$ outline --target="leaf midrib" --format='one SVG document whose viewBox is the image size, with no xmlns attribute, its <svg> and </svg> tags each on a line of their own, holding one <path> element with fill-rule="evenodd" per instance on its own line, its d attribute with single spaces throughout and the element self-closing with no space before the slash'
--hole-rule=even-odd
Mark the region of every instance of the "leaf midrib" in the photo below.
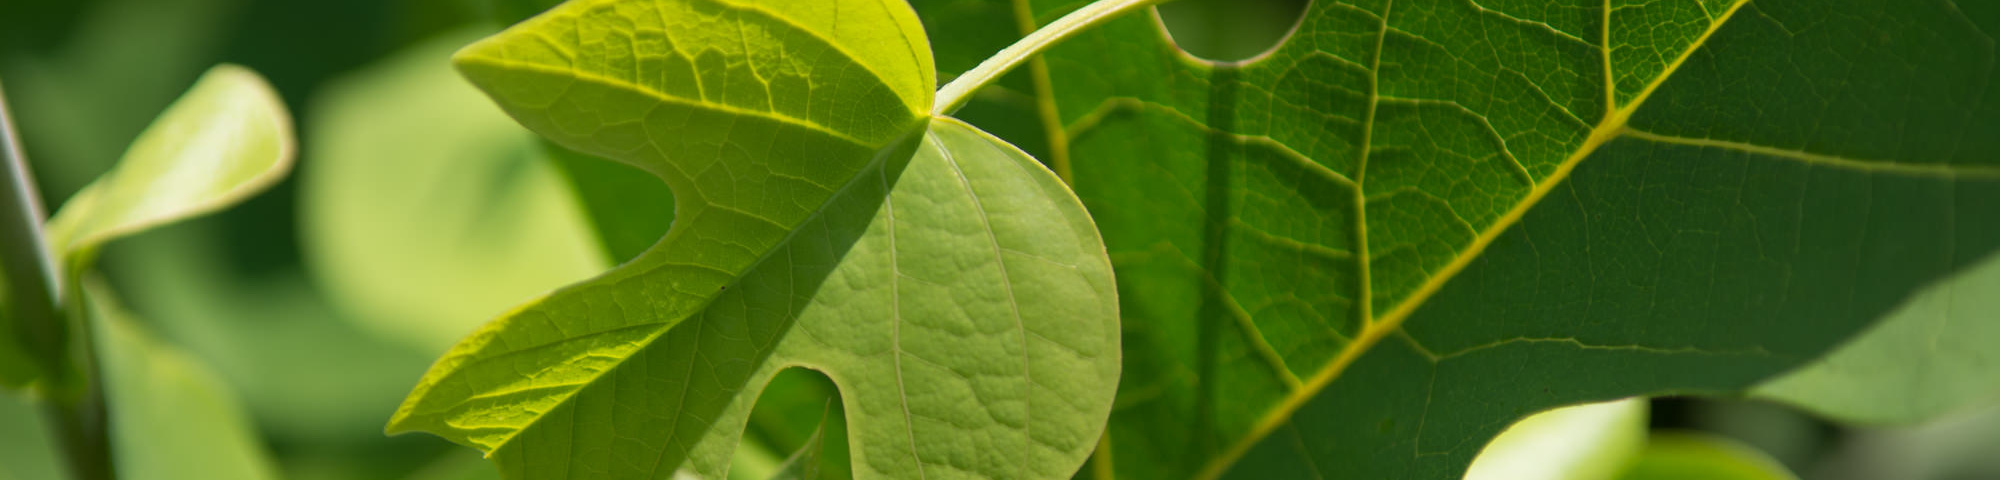
<svg viewBox="0 0 2000 480">
<path fill-rule="evenodd" d="M 767 119 L 820 133 L 854 145 L 873 148 L 870 143 L 846 133 L 804 118 L 799 118 L 773 111 L 762 111 L 701 99 L 692 99 L 670 94 L 623 80 L 574 69 L 564 69 L 541 64 L 483 55 L 469 55 L 456 59 L 456 63 L 467 64 L 482 63 L 489 67 L 527 71 L 535 73 L 569 77 L 579 80 L 598 84 L 606 87 L 640 93 L 659 102 L 715 111 L 726 114 Z M 912 116 L 919 115 L 913 109 Z"/>
<path fill-rule="evenodd" d="M 1604 144 L 1626 133 L 1625 126 L 1631 116 L 1670 77 L 1750 0 L 1737 0 L 1622 109 L 1609 102 L 1607 116 L 1594 127 L 1582 146 L 1562 162 L 1552 174 L 1536 184 L 1525 198 L 1481 232 L 1468 247 L 1378 321 L 1370 317 L 1352 343 L 1332 362 L 1311 377 L 1303 387 L 1289 394 L 1257 423 L 1251 431 L 1205 465 L 1194 478 L 1202 480 L 1218 479 L 1253 447 L 1279 427 L 1287 424 L 1294 413 L 1333 381 L 1349 366 L 1384 337 L 1399 330 L 1401 324 L 1446 283 L 1482 254 L 1487 247 L 1558 185 L 1562 184 L 1577 165 Z M 1609 22 L 1603 28 L 1603 55 L 1609 68 Z M 1616 86 L 1608 75 L 1605 88 L 1615 93 Z M 1371 84 L 1370 100 L 1371 106 L 1377 96 Z M 1371 287 L 1364 280 L 1362 287 L 1365 293 Z M 1373 300 L 1363 297 L 1364 306 Z M 1379 45 L 1376 54 L 1378 60 L 1381 53 Z"/>
<path fill-rule="evenodd" d="M 860 170 L 816 208 L 810 216 L 794 225 L 786 233 L 784 238 L 731 278 L 726 286 L 738 286 L 743 279 L 763 265 L 776 253 L 795 241 L 804 226 L 823 217 L 834 202 L 870 178 L 869 171 L 882 176 L 881 170 L 889 157 L 878 150 L 877 154 Z M 661 325 L 658 330 L 636 340 L 639 345 L 633 352 L 653 347 L 658 339 L 687 321 L 706 313 L 711 305 L 724 295 L 718 294 L 706 298 L 689 316 L 666 322 L 651 322 L 650 325 Z M 570 403 L 587 388 L 631 362 L 628 357 L 574 385 L 575 389 L 561 394 L 562 398 L 553 405 L 552 409 Z M 546 416 L 537 416 L 495 441 L 490 446 L 480 445 L 480 449 L 490 455 L 508 445 L 523 432 L 539 424 Z M 406 403 L 391 419 L 388 433 L 394 434 L 416 429 L 404 423 L 419 413 L 409 409 L 414 406 Z M 912 132 L 927 131 L 930 117 L 920 115 L 912 125 L 904 129 L 906 138 Z M 423 413 L 429 415 L 446 412 L 464 403 L 460 402 L 451 406 Z M 643 275 L 657 270 L 649 268 L 633 272 L 633 276 Z M 544 297 L 519 308 L 540 304 L 549 297 Z M 890 148 L 904 140 L 897 140 L 882 148 Z M 521 312 L 518 308 L 505 317 L 512 317 Z M 579 284 L 563 288 L 567 290 L 583 286 Z M 635 325 L 620 328 L 636 328 L 645 325 Z M 420 385 L 421 390 L 434 385 Z M 884 203 L 889 202 L 885 195 Z"/>
</svg>

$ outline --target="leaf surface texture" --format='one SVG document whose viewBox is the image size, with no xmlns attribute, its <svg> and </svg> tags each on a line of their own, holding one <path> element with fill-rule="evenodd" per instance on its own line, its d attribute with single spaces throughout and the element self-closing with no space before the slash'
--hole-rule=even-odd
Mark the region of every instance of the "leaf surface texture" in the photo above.
<svg viewBox="0 0 2000 480">
<path fill-rule="evenodd" d="M 1240 63 L 1206 63 L 1176 49 L 1154 18 L 1135 16 L 1080 35 L 1046 54 L 1055 107 L 1079 195 L 1099 224 L 1118 273 L 1126 365 L 1104 458 L 1125 478 L 1457 478 L 1488 439 L 1519 417 L 1556 406 L 1648 394 L 1738 392 L 1819 356 L 1895 308 L 1919 288 L 1988 257 L 1999 244 L 2000 175 L 1993 32 L 2000 24 L 1994 8 L 1941 1 L 1546 1 L 1378 0 L 1312 2 L 1292 37 L 1268 54 Z M 1073 2 L 1031 2 L 1034 20 L 1046 22 L 1075 7 Z"/>
<path fill-rule="evenodd" d="M 425 430 L 489 452 L 507 478 L 664 478 L 680 468 L 715 478 L 724 473 L 758 392 L 783 368 L 802 367 L 823 371 L 841 390 L 856 475 L 863 478 L 1060 477 L 1071 473 L 1096 443 L 1119 374 L 1115 292 L 1101 242 L 1081 206 L 1053 175 L 1018 150 L 961 122 L 928 117 L 933 77 L 928 46 L 913 12 L 899 1 L 751 2 L 656 0 L 570 2 L 461 51 L 459 68 L 516 119 L 566 148 L 619 161 L 661 177 L 674 192 L 674 223 L 660 243 L 605 275 L 556 292 L 497 319 L 458 345 L 429 372 L 391 422 L 391 431 Z"/>
</svg>

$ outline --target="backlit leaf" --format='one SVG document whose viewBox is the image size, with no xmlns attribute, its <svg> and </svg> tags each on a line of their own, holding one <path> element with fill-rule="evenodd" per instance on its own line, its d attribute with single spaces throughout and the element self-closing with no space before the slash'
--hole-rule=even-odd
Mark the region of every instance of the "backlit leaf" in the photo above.
<svg viewBox="0 0 2000 480">
<path fill-rule="evenodd" d="M 896 1 L 774 2 L 575 0 L 468 48 L 457 57 L 461 70 L 518 120 L 567 148 L 624 162 L 661 177 L 674 190 L 675 222 L 661 242 L 613 271 L 528 304 L 484 327 L 440 360 L 390 422 L 391 431 L 424 430 L 487 451 L 507 478 L 657 478 L 681 468 L 712 478 L 723 476 L 758 392 L 780 370 L 798 366 L 822 371 L 840 387 L 856 476 L 864 478 L 1061 477 L 1073 472 L 1097 441 L 1118 378 L 1116 307 L 1109 265 L 1089 218 L 1059 180 L 1022 152 L 955 120 L 928 118 L 934 81 L 927 42 L 909 7 Z"/>
<path fill-rule="evenodd" d="M 135 480 L 173 480 L 196 479 L 239 480 L 276 479 L 275 470 L 250 422 L 224 382 L 195 359 L 155 339 L 139 328 L 119 306 L 110 302 L 111 293 L 101 285 L 85 283 L 91 324 L 100 358 L 113 455 L 119 478 Z"/>
<path fill-rule="evenodd" d="M 277 182 L 289 171 L 294 151 L 290 118 L 282 102 L 258 74 L 233 64 L 214 67 L 139 136 L 115 167 L 68 200 L 49 222 L 47 233 L 51 250 L 73 268 L 80 267 L 70 255 L 89 256 L 94 248 L 111 239 L 224 208 Z"/>
</svg>

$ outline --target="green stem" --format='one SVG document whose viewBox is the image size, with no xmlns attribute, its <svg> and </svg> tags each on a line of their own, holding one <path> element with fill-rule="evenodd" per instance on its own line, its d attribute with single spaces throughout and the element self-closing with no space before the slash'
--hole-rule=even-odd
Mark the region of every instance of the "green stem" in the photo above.
<svg viewBox="0 0 2000 480">
<path fill-rule="evenodd" d="M 70 336 L 68 317 L 59 308 L 62 284 L 57 265 L 46 243 L 43 228 L 46 215 L 22 151 L 5 98 L 4 90 L 0 90 L 0 279 L 4 279 L 7 316 L 15 320 L 26 348 L 44 375 L 45 413 L 56 427 L 74 477 L 81 480 L 108 480 L 112 478 L 104 407 L 101 391 L 88 373 L 84 378 L 75 378 L 81 367 L 73 364 L 68 350 L 76 341 Z"/>
<path fill-rule="evenodd" d="M 995 81 L 1004 74 L 1049 48 L 1074 35 L 1135 10 L 1168 0 L 1098 0 L 1065 16 L 1035 31 L 956 78 L 938 91 L 932 114 L 937 115 L 948 115 L 964 105 L 975 91 Z"/>
</svg>

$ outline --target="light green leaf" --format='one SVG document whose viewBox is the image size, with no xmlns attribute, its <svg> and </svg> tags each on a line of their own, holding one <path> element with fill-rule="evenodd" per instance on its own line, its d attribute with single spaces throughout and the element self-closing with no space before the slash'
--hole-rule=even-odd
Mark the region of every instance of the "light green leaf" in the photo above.
<svg viewBox="0 0 2000 480">
<path fill-rule="evenodd" d="M 607 269 L 576 199 L 530 133 L 519 127 L 452 71 L 448 59 L 452 51 L 485 33 L 463 30 L 434 39 L 345 78 L 316 100 L 310 160 L 300 175 L 304 252 L 318 280 L 353 319 L 377 334 L 437 355 L 478 325 L 522 301 Z"/>
<path fill-rule="evenodd" d="M 856 474 L 862 478 L 1059 477 L 1073 472 L 1097 441 L 1118 378 L 1116 307 L 1109 266 L 1088 216 L 1052 174 L 1021 152 L 953 119 L 930 119 L 931 57 L 913 13 L 902 2 L 859 0 L 831 2 L 617 1 L 572 1 L 459 53 L 460 68 L 521 122 L 568 148 L 625 162 L 662 177 L 675 193 L 676 222 L 661 243 L 615 270 L 522 307 L 484 327 L 440 360 L 390 422 L 390 431 L 425 430 L 489 452 L 507 478 L 656 478 L 681 467 L 711 478 L 722 477 L 759 391 L 779 370 L 799 366 L 823 371 L 841 388 Z"/>
<path fill-rule="evenodd" d="M 1543 479 L 1548 480 L 1615 480 L 1646 445 L 1648 410 L 1645 399 L 1627 399 L 1611 402 L 1565 407 L 1535 414 L 1515 423 L 1485 446 L 1469 467 L 1464 479 L 1471 480 Z"/>
<path fill-rule="evenodd" d="M 1774 459 L 1748 446 L 1723 437 L 1692 433 L 1667 433 L 1653 435 L 1637 460 L 1620 479 L 1625 480 L 1796 480 L 1797 478 Z"/>
<path fill-rule="evenodd" d="M 1984 2 L 1872 0 L 1533 1 L 1375 0 L 1311 3 L 1292 37 L 1268 54 L 1240 63 L 1206 63 L 1177 50 L 1154 18 L 1134 15 L 1079 35 L 1045 53 L 1076 190 L 1102 230 L 1119 274 L 1125 371 L 1106 456 L 1126 478 L 1457 478 L 1483 443 L 1517 418 L 1555 406 L 1639 395 L 1736 393 L 1811 360 L 1888 313 L 1919 287 L 1945 278 L 2000 248 L 2000 172 L 2000 84 L 1990 80 L 2000 13 Z M 1033 1 L 1034 18 L 1046 22 L 1077 6 L 1075 1 Z"/>
<path fill-rule="evenodd" d="M 2000 339 L 2000 285 L 2000 256 L 1992 256 L 1944 281 L 1925 288 L 1875 326 L 1815 363 L 1755 387 L 1751 395 L 1804 408 L 1843 421 L 1879 424 L 1912 424 L 2000 401 L 2000 352 L 1994 349 Z"/>
<path fill-rule="evenodd" d="M 229 64 L 213 68 L 141 135 L 114 169 L 77 193 L 46 225 L 45 235 L 50 256 L 60 264 L 61 290 L 72 289 L 78 275 L 88 269 L 100 245 L 113 238 L 223 208 L 276 182 L 288 170 L 293 149 L 290 120 L 280 99 L 256 73 Z M 79 369 L 69 352 L 45 354 L 45 372 L 59 372 L 49 384 L 72 392 L 80 390 Z M 36 341 L 65 350 L 71 349 L 70 324 L 59 321 L 46 329 L 56 332 Z M 65 305 L 77 304 L 74 292 L 59 292 Z"/>
<path fill-rule="evenodd" d="M 232 65 L 221 65 L 204 74 L 191 90 L 167 109 L 130 147 L 115 168 L 73 196 L 48 223 L 49 248 L 74 272 L 84 268 L 91 253 L 105 241 L 160 225 L 222 209 L 276 183 L 288 171 L 294 151 L 290 118 L 282 102 L 263 79 L 252 71 Z"/>
<path fill-rule="evenodd" d="M 260 440 L 227 386 L 198 361 L 152 338 L 131 321 L 121 307 L 111 302 L 111 293 L 101 285 L 87 283 L 83 294 L 90 303 L 89 314 L 100 361 L 114 462 L 121 480 L 188 480 L 193 479 L 242 480 L 275 479 L 275 472 Z"/>
</svg>

